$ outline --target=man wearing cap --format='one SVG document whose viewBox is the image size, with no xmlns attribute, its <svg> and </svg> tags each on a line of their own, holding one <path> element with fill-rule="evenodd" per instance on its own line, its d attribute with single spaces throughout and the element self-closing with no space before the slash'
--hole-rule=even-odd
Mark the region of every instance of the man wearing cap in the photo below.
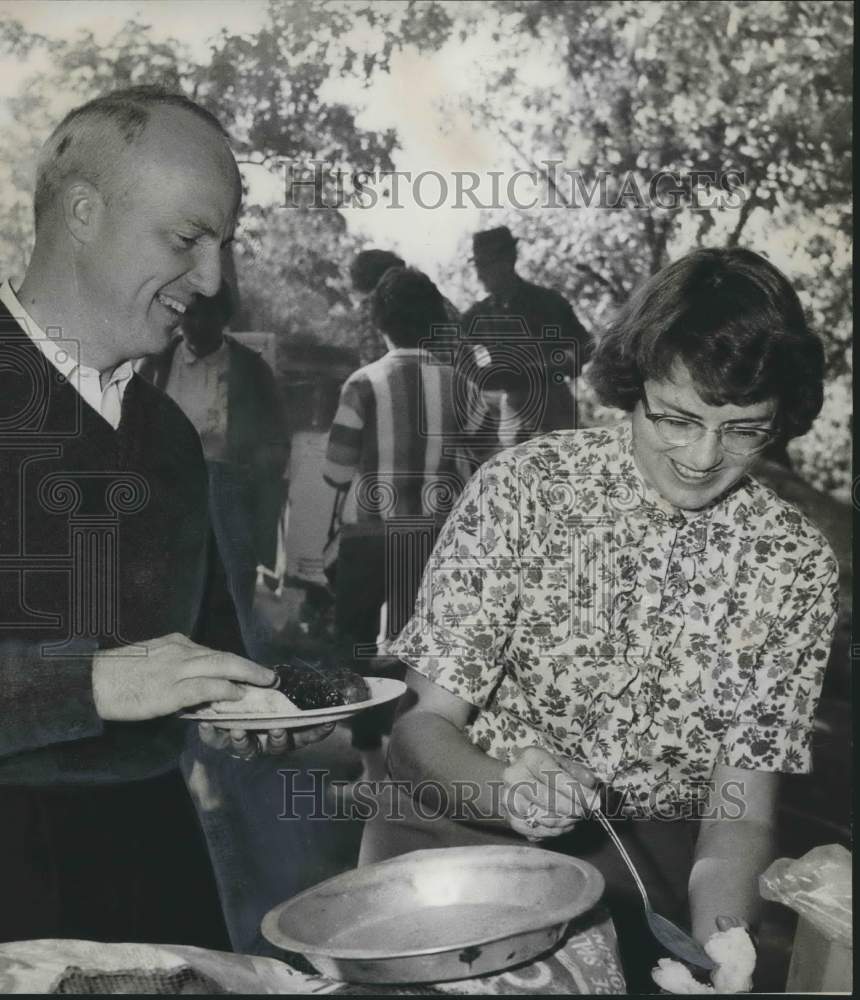
<svg viewBox="0 0 860 1000">
<path fill-rule="evenodd" d="M 564 297 L 555 291 L 524 280 L 516 271 L 517 242 L 508 227 L 502 226 L 473 234 L 473 259 L 477 276 L 490 295 L 473 305 L 465 314 L 461 328 L 473 351 L 459 353 L 461 372 L 479 388 L 492 414 L 481 429 L 489 454 L 505 446 L 551 431 L 576 427 L 576 411 L 572 385 L 587 357 L 591 338 Z"/>
</svg>

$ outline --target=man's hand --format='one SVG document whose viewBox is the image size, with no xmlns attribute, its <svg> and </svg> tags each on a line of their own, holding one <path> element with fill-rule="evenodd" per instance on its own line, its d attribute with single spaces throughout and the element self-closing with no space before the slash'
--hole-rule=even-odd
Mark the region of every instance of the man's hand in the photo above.
<svg viewBox="0 0 860 1000">
<path fill-rule="evenodd" d="M 244 760 L 251 760 L 264 753 L 273 756 L 279 756 L 319 741 L 329 736 L 335 727 L 334 723 L 299 729 L 273 729 L 261 734 L 239 729 L 226 729 L 210 723 L 201 723 L 198 728 L 201 741 L 212 749 L 228 751 L 232 757 Z"/>
<path fill-rule="evenodd" d="M 571 830 L 596 804 L 595 776 L 589 768 L 560 757 L 556 757 L 538 746 L 530 746 L 521 752 L 517 759 L 504 770 L 503 775 L 504 786 L 502 804 L 508 824 L 514 831 L 531 840 L 561 835 Z"/>
<path fill-rule="evenodd" d="M 182 634 L 174 633 L 147 642 L 96 653 L 93 659 L 92 681 L 95 706 L 100 716 L 107 721 L 137 721 L 157 718 L 210 701 L 239 700 L 243 693 L 237 682 L 268 687 L 275 680 L 273 671 L 233 654 L 217 651 L 198 645 Z"/>
</svg>

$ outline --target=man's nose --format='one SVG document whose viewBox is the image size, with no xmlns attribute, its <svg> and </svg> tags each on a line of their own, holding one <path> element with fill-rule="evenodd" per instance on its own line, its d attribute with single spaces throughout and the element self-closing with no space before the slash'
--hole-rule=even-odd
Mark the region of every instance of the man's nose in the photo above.
<svg viewBox="0 0 860 1000">
<path fill-rule="evenodd" d="M 220 287 L 222 271 L 221 250 L 218 245 L 200 247 L 194 267 L 188 276 L 195 289 L 202 295 L 208 297 L 214 296 Z"/>
</svg>

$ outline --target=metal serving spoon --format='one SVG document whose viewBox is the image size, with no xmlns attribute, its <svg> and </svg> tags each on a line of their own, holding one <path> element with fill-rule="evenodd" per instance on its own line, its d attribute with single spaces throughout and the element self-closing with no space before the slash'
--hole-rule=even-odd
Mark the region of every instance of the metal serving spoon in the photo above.
<svg viewBox="0 0 860 1000">
<path fill-rule="evenodd" d="M 702 947 L 692 936 L 653 910 L 645 887 L 631 858 L 609 822 L 600 809 L 594 809 L 592 814 L 604 828 L 622 857 L 632 876 L 643 901 L 646 921 L 655 938 L 671 953 L 685 962 L 710 972 L 716 965 Z"/>
</svg>

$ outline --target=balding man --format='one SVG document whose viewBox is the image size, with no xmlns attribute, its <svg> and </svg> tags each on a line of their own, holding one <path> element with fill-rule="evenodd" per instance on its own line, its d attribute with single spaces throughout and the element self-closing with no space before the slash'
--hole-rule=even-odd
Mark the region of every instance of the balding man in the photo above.
<svg viewBox="0 0 860 1000">
<path fill-rule="evenodd" d="M 95 100 L 69 113 L 49 138 L 39 160 L 35 198 L 36 242 L 25 278 L 0 289 L 0 875 L 0 939 L 61 936 L 140 940 L 147 929 L 133 919 L 146 911 L 154 874 L 169 866 L 170 831 L 160 843 L 153 831 L 179 820 L 177 760 L 185 729 L 174 713 L 212 699 L 238 699 L 237 681 L 266 686 L 274 674 L 244 658 L 236 622 L 208 617 L 213 580 L 205 463 L 195 429 L 172 401 L 134 373 L 130 360 L 165 349 L 194 296 L 211 296 L 220 288 L 222 248 L 232 239 L 241 195 L 240 177 L 225 134 L 216 119 L 190 100 L 155 88 L 131 88 Z M 230 735 L 209 728 L 200 738 L 237 756 L 254 756 L 261 748 L 249 733 Z M 170 934 L 172 904 L 180 905 L 187 889 L 178 884 L 158 905 L 162 933 Z M 287 748 L 283 731 L 268 742 L 270 753 Z M 208 646 L 216 633 L 221 651 Z M 298 742 L 320 737 L 314 730 Z"/>
</svg>

